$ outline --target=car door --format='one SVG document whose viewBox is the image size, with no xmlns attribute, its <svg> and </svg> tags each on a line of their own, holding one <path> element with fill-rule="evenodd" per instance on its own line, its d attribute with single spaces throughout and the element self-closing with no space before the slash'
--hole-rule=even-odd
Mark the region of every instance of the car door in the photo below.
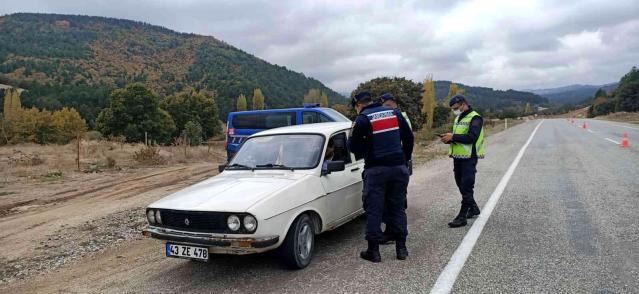
<svg viewBox="0 0 639 294">
<path fill-rule="evenodd" d="M 327 145 L 334 144 L 334 155 L 332 160 L 343 160 L 346 168 L 342 171 L 334 172 L 321 176 L 321 181 L 326 193 L 327 214 L 329 217 L 329 227 L 340 224 L 345 218 L 362 208 L 362 200 L 361 196 L 362 188 L 362 179 L 363 161 L 355 161 L 348 149 L 346 144 L 347 136 L 346 131 L 342 131 L 331 136 Z M 321 162 L 327 160 L 325 153 Z"/>
</svg>

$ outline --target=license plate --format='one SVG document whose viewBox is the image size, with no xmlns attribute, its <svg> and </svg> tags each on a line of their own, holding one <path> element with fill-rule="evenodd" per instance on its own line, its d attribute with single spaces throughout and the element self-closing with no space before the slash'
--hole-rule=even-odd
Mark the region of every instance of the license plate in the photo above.
<svg viewBox="0 0 639 294">
<path fill-rule="evenodd" d="M 166 257 L 173 257 L 194 259 L 208 261 L 208 248 L 203 247 L 199 247 L 184 245 L 174 244 L 170 243 L 166 243 Z"/>
</svg>

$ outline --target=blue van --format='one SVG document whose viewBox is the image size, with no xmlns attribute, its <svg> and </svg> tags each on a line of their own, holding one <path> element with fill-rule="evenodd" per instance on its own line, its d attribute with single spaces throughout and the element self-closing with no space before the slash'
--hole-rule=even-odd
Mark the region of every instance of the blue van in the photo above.
<svg viewBox="0 0 639 294">
<path fill-rule="evenodd" d="M 327 122 L 350 122 L 349 119 L 334 109 L 321 107 L 317 104 L 304 104 L 303 108 L 274 109 L 250 111 L 230 112 L 227 119 L 226 143 L 227 157 L 229 161 L 239 149 L 241 145 L 248 136 L 261 131 L 274 128 L 303 124 Z"/>
</svg>

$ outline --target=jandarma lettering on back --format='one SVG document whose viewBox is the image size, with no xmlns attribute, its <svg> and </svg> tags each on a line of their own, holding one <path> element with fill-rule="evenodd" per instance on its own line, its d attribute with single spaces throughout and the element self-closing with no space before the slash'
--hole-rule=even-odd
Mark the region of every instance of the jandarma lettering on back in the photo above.
<svg viewBox="0 0 639 294">
<path fill-rule="evenodd" d="M 393 117 L 395 116 L 392 110 L 387 110 L 389 111 L 385 111 L 373 113 L 368 115 L 369 119 L 371 120 L 375 120 L 388 118 Z"/>
</svg>

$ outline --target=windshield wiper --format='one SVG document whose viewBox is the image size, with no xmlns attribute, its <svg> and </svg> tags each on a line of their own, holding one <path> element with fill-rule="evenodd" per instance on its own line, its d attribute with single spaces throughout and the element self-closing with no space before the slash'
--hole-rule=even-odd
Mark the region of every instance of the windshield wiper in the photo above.
<svg viewBox="0 0 639 294">
<path fill-rule="evenodd" d="M 287 165 L 277 164 L 270 163 L 266 164 L 256 165 L 256 168 L 276 168 L 289 169 L 292 171 L 294 171 L 294 168 L 286 166 Z"/>
<path fill-rule="evenodd" d="M 237 168 L 250 169 L 252 172 L 254 169 L 254 167 L 251 167 L 246 165 L 235 163 L 234 164 L 228 165 L 227 168 Z"/>
</svg>

